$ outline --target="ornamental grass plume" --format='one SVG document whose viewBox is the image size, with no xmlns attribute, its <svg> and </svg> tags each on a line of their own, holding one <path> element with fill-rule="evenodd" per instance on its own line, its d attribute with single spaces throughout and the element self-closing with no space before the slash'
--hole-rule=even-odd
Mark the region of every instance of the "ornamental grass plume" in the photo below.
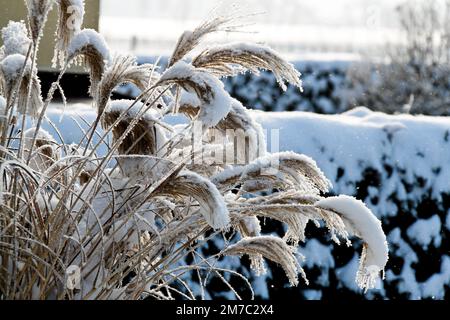
<svg viewBox="0 0 450 320">
<path fill-rule="evenodd" d="M 237 299 L 243 298 L 227 279 L 234 275 L 253 293 L 250 280 L 234 270 L 219 267 L 221 259 L 230 255 L 249 255 L 252 269 L 259 275 L 266 270 L 265 259 L 280 265 L 291 285 L 299 285 L 298 274 L 307 281 L 297 254 L 298 243 L 306 241 L 305 230 L 308 223 L 324 221 L 334 241 L 350 245 L 349 236 L 361 238 L 364 243 L 360 267 L 355 279 L 361 288 L 372 289 L 387 261 L 388 255 L 386 239 L 378 219 L 361 202 L 349 197 L 323 197 L 332 186 L 313 159 L 290 152 L 271 154 L 267 150 L 262 129 L 245 107 L 227 93 L 220 78 L 234 75 L 238 72 L 268 69 L 274 72 L 282 88 L 289 84 L 301 88 L 300 74 L 273 50 L 253 44 L 233 44 L 207 48 L 190 62 L 186 56 L 194 52 L 208 34 L 236 29 L 234 16 L 216 17 L 181 36 L 165 70 L 157 73 L 155 65 L 137 65 L 135 56 L 112 54 L 102 36 L 93 30 L 81 29 L 83 18 L 78 16 L 75 30 L 67 31 L 60 27 L 69 19 L 62 10 L 70 5 L 83 4 L 81 0 L 56 1 L 60 12 L 56 61 L 61 74 L 51 87 L 43 108 L 38 76 L 30 46 L 37 52 L 39 34 L 52 1 L 27 1 L 30 25 L 10 23 L 4 33 L 7 37 L 11 29 L 23 30 L 17 41 L 6 41 L 0 56 L 0 117 L 0 299 L 190 299 L 203 298 L 209 280 L 214 277 L 224 282 Z M 62 90 L 60 81 L 69 64 L 78 60 L 90 71 L 92 105 L 97 112 L 96 121 L 85 131 L 80 125 L 81 139 L 71 144 L 66 143 L 56 127 L 54 136 L 41 128 L 47 120 L 46 111 L 56 89 Z M 133 83 L 142 93 L 134 100 L 115 100 L 111 93 L 123 83 Z M 237 137 L 244 137 L 252 151 L 238 154 L 221 163 L 211 154 L 235 150 Z M 288 227 L 284 237 L 264 235 L 261 229 L 260 219 L 278 221 Z M 185 126 L 172 126 L 164 120 L 168 112 L 184 114 L 188 122 Z M 14 120 L 22 113 L 34 118 L 34 126 L 30 129 Z M 242 132 L 217 143 L 213 138 L 215 133 L 225 133 L 231 130 Z M 203 249 L 213 243 L 221 244 L 207 255 Z M 200 144 L 190 138 L 199 129 Z M 196 274 L 198 280 L 187 281 L 187 274 Z"/>
<path fill-rule="evenodd" d="M 84 0 L 56 0 L 58 11 L 58 21 L 56 33 L 56 42 L 55 51 L 53 59 L 53 67 L 59 66 L 63 67 L 67 59 L 67 50 L 69 45 L 76 34 L 80 32 L 83 24 L 85 9 Z"/>
</svg>

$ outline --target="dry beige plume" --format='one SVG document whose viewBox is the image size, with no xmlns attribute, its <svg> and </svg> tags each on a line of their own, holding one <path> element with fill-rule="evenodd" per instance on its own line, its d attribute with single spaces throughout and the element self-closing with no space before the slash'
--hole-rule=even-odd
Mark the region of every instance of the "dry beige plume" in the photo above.
<svg viewBox="0 0 450 320">
<path fill-rule="evenodd" d="M 26 114 L 36 118 L 39 116 L 43 103 L 41 93 L 41 87 L 36 68 L 31 71 L 31 62 L 26 60 L 25 56 L 18 54 L 12 54 L 5 58 L 0 65 L 0 81 L 4 90 L 7 101 L 12 101 L 13 97 L 15 97 L 15 103 L 17 106 L 17 111 L 22 114 Z M 31 91 L 30 100 L 27 99 L 28 93 L 28 89 L 31 84 Z"/>
<path fill-rule="evenodd" d="M 316 202 L 322 198 L 314 194 L 309 194 L 292 190 L 267 196 L 261 196 L 248 199 L 240 199 L 240 201 L 229 206 L 232 213 L 239 212 L 244 215 L 255 215 L 273 219 L 285 223 L 288 228 L 287 232 L 283 238 L 287 241 L 296 244 L 305 239 L 304 232 L 306 225 L 310 220 L 316 222 L 320 220 L 324 221 L 329 231 L 332 238 L 336 243 L 340 244 L 340 239 L 342 239 L 348 244 L 349 233 L 343 220 L 339 214 L 331 210 L 329 210 L 316 206 Z"/>
<path fill-rule="evenodd" d="M 291 152 L 283 152 L 268 155 L 264 157 L 259 158 L 248 165 L 243 167 L 236 167 L 222 172 L 213 177 L 212 181 L 218 186 L 219 190 L 230 190 L 240 183 L 242 192 L 253 192 L 262 191 L 275 188 L 292 189 L 300 191 L 306 191 L 318 193 L 328 191 L 331 185 L 329 181 L 311 158 Z"/>
<path fill-rule="evenodd" d="M 30 159 L 30 167 L 39 172 L 44 172 L 52 166 L 56 162 L 59 160 L 60 156 L 57 142 L 54 139 L 46 130 L 40 129 L 37 134 L 34 146 L 33 152 Z M 36 128 L 31 128 L 24 132 L 24 158 L 27 159 L 30 153 L 32 143 Z"/>
<path fill-rule="evenodd" d="M 115 55 L 111 64 L 105 71 L 98 87 L 98 92 L 96 96 L 97 102 L 98 114 L 102 114 L 107 104 L 114 89 L 119 86 L 125 83 L 129 83 L 133 84 L 143 92 L 159 79 L 159 75 L 155 70 L 155 66 L 151 64 L 147 64 L 137 65 L 136 58 L 129 55 Z"/>
<path fill-rule="evenodd" d="M 232 102 L 231 98 L 224 88 L 224 84 L 216 77 L 203 69 L 197 68 L 183 61 L 178 61 L 177 63 L 164 72 L 160 79 L 154 86 L 174 85 L 175 84 L 179 86 L 189 93 L 197 96 L 200 101 L 200 110 L 196 119 L 201 121 L 204 128 L 209 128 L 218 124 L 230 111 Z"/>
<path fill-rule="evenodd" d="M 214 185 L 208 180 L 193 172 L 187 171 L 181 171 L 175 179 L 168 181 L 158 189 L 155 195 L 160 196 L 167 196 L 175 198 L 190 197 L 194 198 L 199 204 L 201 213 L 210 226 L 215 229 L 223 229 L 228 227 L 230 220 L 228 210 L 224 199 Z"/>
<path fill-rule="evenodd" d="M 262 196 L 240 201 L 234 206 L 229 207 L 231 212 L 238 211 L 240 215 L 249 216 L 258 216 L 273 219 L 284 223 L 287 227 L 287 231 L 283 239 L 287 242 L 297 245 L 299 241 L 305 241 L 305 229 L 309 220 L 317 220 L 322 218 L 319 210 L 313 206 L 319 197 L 310 196 L 294 191 L 290 191 L 283 193 L 266 196 Z"/>
<path fill-rule="evenodd" d="M 115 124 L 112 130 L 114 143 L 119 143 L 117 150 L 120 155 L 156 155 L 163 152 L 162 147 L 166 142 L 164 134 L 158 120 L 148 112 L 141 116 L 137 122 L 131 127 L 131 123 L 135 121 L 137 114 L 142 111 L 146 107 L 141 103 L 137 103 L 131 100 L 120 100 L 110 102 L 104 113 L 102 120 L 102 124 L 106 129 Z M 115 122 L 120 118 L 121 119 L 116 125 Z M 134 103 L 135 105 L 129 109 Z M 129 130 L 130 132 L 125 135 Z"/>
<path fill-rule="evenodd" d="M 235 224 L 234 228 L 239 232 L 242 238 L 252 237 L 256 237 L 261 236 L 261 226 L 257 216 L 250 215 L 248 216 L 239 217 L 239 221 Z M 262 275 L 266 273 L 264 262 L 262 255 L 258 254 L 248 254 L 251 262 L 251 269 L 254 270 L 257 276 Z"/>
<path fill-rule="evenodd" d="M 52 8 L 53 4 L 54 4 L 54 0 L 25 0 L 26 6 L 27 6 L 29 25 L 30 23 L 31 34 L 33 42 L 36 44 L 41 35 L 42 31 L 47 19 L 48 14 Z"/>
<path fill-rule="evenodd" d="M 182 59 L 197 46 L 206 35 L 216 32 L 221 31 L 230 31 L 234 29 L 228 25 L 235 19 L 232 17 L 217 17 L 204 23 L 192 31 L 185 31 L 180 37 L 169 61 L 168 67 L 172 66 L 178 61 Z"/>
<path fill-rule="evenodd" d="M 66 64 L 69 64 L 74 61 L 74 62 L 78 63 L 80 59 L 85 66 L 89 69 L 91 85 L 89 92 L 94 98 L 98 90 L 98 85 L 111 59 L 109 48 L 104 39 L 99 33 L 91 29 L 83 29 L 74 36 L 67 50 L 67 59 Z"/>
<path fill-rule="evenodd" d="M 210 74 L 201 69 L 196 69 L 189 65 L 185 63 L 179 63 L 180 66 L 184 67 L 185 70 L 182 70 L 182 72 L 172 72 L 174 67 L 179 67 L 177 65 L 166 71 L 162 76 L 157 84 L 160 86 L 172 84 L 177 84 L 185 90 L 191 93 L 195 93 L 200 100 L 204 103 L 210 103 L 214 98 L 214 93 L 213 86 L 206 80 L 214 78 Z"/>
<path fill-rule="evenodd" d="M 250 216 L 244 216 L 239 218 L 239 221 L 236 227 L 242 236 L 243 237 L 256 237 L 261 235 L 261 226 L 259 221 L 257 217 L 253 215 L 248 215 Z"/>
<path fill-rule="evenodd" d="M 195 68 L 191 65 L 181 61 L 171 68 L 166 71 L 161 77 L 156 85 L 160 86 L 172 84 L 177 84 L 189 93 L 194 93 L 201 101 L 200 105 L 208 104 L 213 101 L 216 93 L 215 90 L 215 86 L 219 80 L 209 73 L 204 70 Z"/>
<path fill-rule="evenodd" d="M 211 138 L 208 142 L 213 143 L 212 136 L 219 133 L 222 137 L 227 138 L 233 145 L 237 143 L 234 140 L 245 142 L 244 149 L 244 154 L 239 154 L 239 148 L 237 153 L 232 152 L 235 156 L 232 164 L 247 164 L 261 156 L 265 156 L 267 152 L 265 137 L 262 126 L 251 117 L 247 109 L 237 99 L 231 98 L 231 108 L 229 112 L 216 126 L 211 128 L 207 134 Z M 199 114 L 201 102 L 197 99 L 193 98 L 189 93 L 183 91 L 179 100 L 178 112 L 182 113 L 191 120 L 194 120 Z"/>
<path fill-rule="evenodd" d="M 215 144 L 203 143 L 200 148 L 193 149 L 192 145 L 182 148 L 175 148 L 171 150 L 171 154 L 169 155 L 169 159 L 173 159 L 175 161 L 181 157 L 189 155 L 189 161 L 186 165 L 186 169 L 193 171 L 206 177 L 210 177 L 216 174 L 222 170 L 226 165 L 225 161 L 223 161 L 224 149 L 224 144 Z"/>
<path fill-rule="evenodd" d="M 285 81 L 296 86 L 301 90 L 302 88 L 302 83 L 300 79 L 301 74 L 297 71 L 293 65 L 282 58 L 275 51 L 268 47 L 256 44 L 238 43 L 233 43 L 209 48 L 204 51 L 191 62 L 195 67 L 204 68 L 219 76 L 233 76 L 240 72 L 248 70 L 252 72 L 259 73 L 258 69 L 269 70 L 273 72 L 279 84 L 284 91 L 287 89 Z"/>
<path fill-rule="evenodd" d="M 84 15 L 84 1 L 64 0 L 56 0 L 58 7 L 58 15 L 59 15 L 56 33 L 56 42 L 55 53 L 53 59 L 53 67 L 57 67 L 58 65 L 63 66 L 67 58 L 67 50 L 70 43 L 76 33 L 79 32 L 83 23 Z"/>
<path fill-rule="evenodd" d="M 232 99 L 231 109 L 227 116 L 222 120 L 218 124 L 215 128 L 225 134 L 227 133 L 227 130 L 233 130 L 237 139 L 244 138 L 238 135 L 243 135 L 245 139 L 248 139 L 248 145 L 246 145 L 246 154 L 239 159 L 235 159 L 236 163 L 242 163 L 243 159 L 247 163 L 253 161 L 262 156 L 265 156 L 267 152 L 265 137 L 262 126 L 253 119 L 246 108 L 236 99 Z"/>
<path fill-rule="evenodd" d="M 298 285 L 298 273 L 300 272 L 307 283 L 305 275 L 294 254 L 295 252 L 295 248 L 288 245 L 282 239 L 271 236 L 259 236 L 257 237 L 249 237 L 241 239 L 239 242 L 230 246 L 223 251 L 222 254 L 227 255 L 241 255 L 246 254 L 254 256 L 261 256 L 274 262 L 279 264 L 285 272 L 289 280 L 291 285 L 295 286 Z M 253 266 L 258 274 L 264 270 L 260 269 L 263 263 L 262 261 L 258 264 Z"/>
<path fill-rule="evenodd" d="M 277 193 L 267 196 L 261 196 L 249 199 L 241 199 L 229 206 L 230 210 L 233 215 L 237 212 L 241 215 L 248 216 L 254 215 L 279 221 L 287 225 L 287 231 L 283 239 L 288 242 L 297 245 L 299 241 L 305 241 L 305 229 L 308 222 L 313 220 L 316 224 L 320 220 L 324 221 L 330 233 L 331 237 L 336 243 L 341 244 L 339 239 L 343 239 L 349 245 L 347 228 L 343 220 L 340 215 L 333 211 L 316 206 L 315 203 L 322 198 L 313 194 L 309 195 L 298 191 L 289 191 L 281 193 Z"/>
</svg>

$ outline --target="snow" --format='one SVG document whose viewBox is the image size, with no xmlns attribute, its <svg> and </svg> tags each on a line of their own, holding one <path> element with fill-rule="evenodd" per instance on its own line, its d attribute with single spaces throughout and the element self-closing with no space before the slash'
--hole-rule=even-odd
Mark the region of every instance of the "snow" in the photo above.
<svg viewBox="0 0 450 320">
<path fill-rule="evenodd" d="M 7 56 L 14 54 L 20 54 L 26 56 L 31 43 L 31 41 L 28 36 L 26 25 L 22 21 L 20 22 L 9 21 L 8 25 L 2 29 L 2 36 L 4 48 L 4 55 Z"/>
<path fill-rule="evenodd" d="M 44 129 L 40 128 L 36 136 L 36 139 L 39 139 L 44 141 L 55 142 L 55 141 L 52 135 Z M 25 144 L 28 142 L 32 142 L 31 141 L 35 134 L 36 128 L 33 127 L 33 128 L 28 129 L 24 132 Z"/>
<path fill-rule="evenodd" d="M 115 100 L 110 102 L 105 110 L 106 113 L 111 112 L 117 112 L 121 114 L 125 112 L 130 118 L 134 118 L 138 115 L 142 115 L 140 117 L 148 121 L 159 121 L 159 114 L 153 109 L 145 105 L 141 102 L 132 100 L 123 99 L 121 100 Z"/>
<path fill-rule="evenodd" d="M 190 106 L 194 108 L 199 108 L 199 107 L 201 104 L 201 102 L 196 94 L 190 92 L 184 91 L 186 90 L 181 90 L 181 93 L 179 99 L 179 104 L 182 105 L 186 105 Z"/>
<path fill-rule="evenodd" d="M 97 51 L 103 58 L 104 61 L 110 61 L 111 59 L 110 50 L 105 40 L 101 34 L 92 29 L 84 29 L 77 33 L 74 37 L 69 45 L 68 50 L 68 56 L 71 57 L 75 56 L 79 50 L 81 50 L 83 47 L 90 46 L 94 47 Z"/>
<path fill-rule="evenodd" d="M 304 261 L 304 265 L 309 268 L 313 268 L 315 266 L 327 268 L 333 268 L 335 267 L 333 256 L 331 252 L 331 248 L 327 245 L 323 245 L 316 239 L 311 239 L 306 242 L 303 248 L 299 248 L 299 252 L 305 257 Z"/>
<path fill-rule="evenodd" d="M 398 251 L 397 254 L 404 257 L 404 266 L 401 272 L 398 276 L 391 271 L 386 272 L 386 280 L 389 281 L 399 280 L 398 288 L 400 293 L 410 293 L 410 299 L 418 300 L 426 298 L 439 299 L 444 299 L 445 291 L 445 286 L 450 285 L 450 257 L 447 255 L 442 256 L 440 272 L 436 273 L 422 283 L 417 282 L 414 269 L 412 268 L 412 264 L 419 262 L 417 255 L 409 245 L 405 241 L 401 239 L 400 233 L 400 229 L 396 228 L 390 233 L 388 238 L 390 243 L 394 245 L 394 251 Z"/>
<path fill-rule="evenodd" d="M 450 209 L 447 213 L 446 221 L 445 225 L 448 231 L 449 230 L 450 232 Z"/>
<path fill-rule="evenodd" d="M 442 260 L 440 273 L 436 274 L 432 276 L 421 286 L 423 298 L 429 298 L 443 300 L 445 297 L 445 292 L 446 288 L 444 287 L 450 285 L 450 256 L 445 255 Z"/>
<path fill-rule="evenodd" d="M 317 283 L 325 287 L 329 286 L 329 270 L 334 268 L 335 266 L 334 258 L 332 252 L 332 248 L 328 245 L 324 245 L 320 243 L 317 239 L 308 239 L 303 247 L 299 248 L 299 253 L 304 257 L 302 266 L 311 269 L 317 266 L 320 270 L 320 274 L 317 279 Z M 353 282 L 354 280 L 354 273 L 353 275 Z"/>
<path fill-rule="evenodd" d="M 53 161 L 55 161 L 58 154 L 58 148 L 52 136 L 46 131 L 40 128 L 36 136 L 37 141 L 41 141 L 41 146 L 35 151 L 41 151 L 32 154 L 29 166 L 35 170 L 43 172 L 48 169 L 51 165 Z M 24 159 L 28 159 L 30 155 L 31 145 L 36 131 L 35 127 L 29 129 L 24 132 Z M 47 148 L 46 152 L 42 152 L 42 147 Z M 43 200 L 41 200 L 41 205 L 43 205 Z M 35 146 L 39 143 L 35 142 Z M 48 152 L 52 152 L 49 154 Z"/>
<path fill-rule="evenodd" d="M 358 291 L 359 289 L 356 282 L 355 281 L 355 275 L 358 271 L 359 259 L 357 254 L 354 254 L 352 259 L 345 265 L 343 267 L 339 268 L 336 269 L 336 276 L 340 278 L 339 279 L 340 283 L 344 285 L 346 287 L 351 289 L 355 291 Z"/>
<path fill-rule="evenodd" d="M 217 125 L 230 111 L 232 102 L 229 94 L 225 91 L 223 83 L 217 78 L 206 72 L 202 71 L 183 61 L 178 61 L 161 76 L 160 83 L 171 82 L 193 82 L 198 89 L 192 87 L 192 84 L 187 84 L 184 89 L 191 93 L 196 94 L 203 103 L 200 107 L 200 112 L 197 119 L 199 121 L 206 127 L 211 127 Z"/>
<path fill-rule="evenodd" d="M 244 170 L 244 167 L 240 166 L 232 166 L 216 174 L 210 179 L 213 183 L 218 184 L 223 181 L 226 181 L 232 177 L 241 176 Z"/>
<path fill-rule="evenodd" d="M 4 76 L 7 81 L 13 81 L 22 74 L 22 69 L 24 66 L 26 58 L 24 55 L 18 54 L 12 54 L 5 58 L 1 63 L 1 68 Z M 29 63 L 27 63 L 28 67 Z"/>
<path fill-rule="evenodd" d="M 267 152 L 267 148 L 266 141 L 264 133 L 262 126 L 258 123 L 251 117 L 250 110 L 243 106 L 241 102 L 233 98 L 231 108 L 230 115 L 235 119 L 234 121 L 238 120 L 241 127 L 236 129 L 242 129 L 249 139 L 249 161 L 252 161 L 261 156 L 265 156 Z M 236 136 L 239 132 L 235 132 Z M 241 157 L 243 156 L 241 153 Z"/>
<path fill-rule="evenodd" d="M 182 171 L 179 176 L 187 177 L 189 182 L 193 182 L 197 184 L 201 184 L 207 188 L 211 202 L 215 205 L 214 210 L 210 211 L 204 209 L 201 213 L 202 213 L 205 219 L 210 226 L 215 229 L 218 230 L 227 228 L 230 222 L 230 219 L 228 209 L 224 200 L 220 193 L 217 189 L 215 185 L 209 180 L 201 176 L 196 173 L 188 171 Z"/>
<path fill-rule="evenodd" d="M 421 299 L 421 294 L 419 285 L 416 280 L 415 273 L 414 269 L 412 268 L 412 264 L 417 263 L 419 260 L 417 255 L 408 243 L 402 239 L 401 235 L 401 231 L 399 227 L 397 227 L 389 233 L 388 238 L 392 253 L 404 258 L 404 266 L 401 271 L 400 275 L 395 275 L 390 269 L 386 273 L 386 281 L 390 282 L 398 280 L 399 282 L 397 286 L 399 293 L 406 293 L 410 294 L 410 299 Z"/>
<path fill-rule="evenodd" d="M 322 292 L 319 290 L 306 290 L 303 292 L 306 299 L 309 300 L 321 300 L 322 298 Z"/>
<path fill-rule="evenodd" d="M 435 247 L 439 247 L 442 239 L 440 234 L 441 232 L 441 223 L 440 219 L 438 215 L 434 215 L 428 219 L 420 219 L 415 222 L 407 230 L 407 234 L 410 239 L 414 242 L 421 245 L 425 251 L 432 243 Z"/>
<path fill-rule="evenodd" d="M 388 258 L 388 247 L 385 235 L 381 227 L 381 223 L 366 206 L 363 202 L 349 196 L 342 195 L 337 197 L 331 197 L 320 200 L 315 204 L 316 206 L 336 211 L 340 214 L 348 230 L 363 240 L 368 247 L 361 260 L 361 265 L 360 269 L 362 273 L 357 280 L 361 288 L 373 288 L 375 285 L 376 278 L 380 271 L 384 271 Z"/>
</svg>

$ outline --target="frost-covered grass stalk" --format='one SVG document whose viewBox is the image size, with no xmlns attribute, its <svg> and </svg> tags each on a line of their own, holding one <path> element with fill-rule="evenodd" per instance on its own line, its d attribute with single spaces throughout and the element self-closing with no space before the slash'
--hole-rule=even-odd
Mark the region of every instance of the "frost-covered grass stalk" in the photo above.
<svg viewBox="0 0 450 320">
<path fill-rule="evenodd" d="M 29 9 L 28 26 L 21 22 L 11 22 L 2 30 L 3 42 L 0 66 L 0 155 L 0 299 L 141 299 L 147 297 L 162 299 L 204 297 L 183 280 L 185 273 L 194 272 L 198 275 L 198 289 L 205 286 L 212 275 L 221 279 L 240 297 L 227 281 L 224 273 L 236 275 L 249 285 L 244 276 L 216 267 L 217 260 L 228 255 L 249 255 L 252 268 L 259 274 L 265 272 L 265 258 L 278 263 L 284 270 L 291 285 L 298 285 L 298 273 L 307 281 L 296 254 L 298 243 L 305 240 L 304 230 L 308 222 L 324 221 L 334 241 L 350 244 L 349 236 L 354 235 L 365 241 L 357 281 L 362 288 L 371 289 L 387 261 L 387 244 L 380 223 L 362 203 L 350 197 L 322 198 L 331 185 L 313 160 L 305 156 L 289 152 L 273 154 L 267 152 L 262 128 L 249 115 L 246 108 L 226 92 L 220 79 L 245 71 L 257 72 L 261 68 L 273 71 L 284 90 L 287 82 L 301 88 L 300 74 L 274 51 L 266 47 L 252 44 L 231 44 L 209 48 L 197 54 L 195 49 L 208 33 L 234 30 L 233 17 L 218 17 L 182 35 L 173 53 L 167 70 L 159 74 L 155 65 L 137 65 L 135 57 L 111 53 L 101 35 L 93 30 L 82 29 L 84 2 L 79 0 L 55 1 L 60 17 L 54 63 L 61 67 L 60 75 L 46 96 L 42 97 L 35 63 L 38 41 L 53 1 L 26 0 Z M 41 128 L 55 90 L 63 91 L 59 82 L 68 66 L 73 62 L 81 63 L 88 69 L 91 81 L 92 106 L 98 110 L 98 117 L 77 144 L 66 145 L 60 135 L 54 137 Z M 112 101 L 111 92 L 122 83 L 134 83 L 143 93 L 135 100 Z M 262 235 L 259 218 L 282 221 L 287 227 L 285 238 Z M 200 249 L 213 237 L 223 237 L 224 246 L 209 256 L 202 256 Z M 163 121 L 168 113 L 182 113 L 191 121 L 185 127 L 173 127 Z M 73 5 L 77 16 L 73 19 L 65 13 Z M 106 154 L 99 154 L 100 146 L 108 148 Z M 186 256 L 194 256 L 192 263 L 186 263 Z M 26 121 L 34 124 L 31 129 L 25 126 Z M 191 135 L 199 138 L 192 144 Z"/>
</svg>

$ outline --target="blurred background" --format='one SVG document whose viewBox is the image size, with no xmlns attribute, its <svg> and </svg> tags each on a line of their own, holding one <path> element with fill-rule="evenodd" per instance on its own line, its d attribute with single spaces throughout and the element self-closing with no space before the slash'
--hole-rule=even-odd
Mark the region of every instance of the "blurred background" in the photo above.
<svg viewBox="0 0 450 320">
<path fill-rule="evenodd" d="M 328 0 L 309 1 L 305 0 L 247 0 L 234 3 L 246 14 L 256 13 L 245 22 L 253 24 L 243 29 L 253 33 L 226 34 L 222 39 L 251 40 L 266 43 L 280 52 L 292 58 L 301 57 L 306 54 L 355 55 L 382 50 L 386 41 L 399 42 L 399 26 L 394 10 L 402 0 L 342 0 L 338 1 Z M 230 1 L 190 0 L 183 1 L 173 0 L 134 0 L 132 5 L 123 6 L 121 0 L 108 0 L 101 3 L 100 29 L 113 48 L 130 51 L 138 55 L 153 54 L 169 54 L 178 36 L 183 30 L 192 28 L 209 17 L 212 12 L 227 13 L 230 6 Z"/>
</svg>

